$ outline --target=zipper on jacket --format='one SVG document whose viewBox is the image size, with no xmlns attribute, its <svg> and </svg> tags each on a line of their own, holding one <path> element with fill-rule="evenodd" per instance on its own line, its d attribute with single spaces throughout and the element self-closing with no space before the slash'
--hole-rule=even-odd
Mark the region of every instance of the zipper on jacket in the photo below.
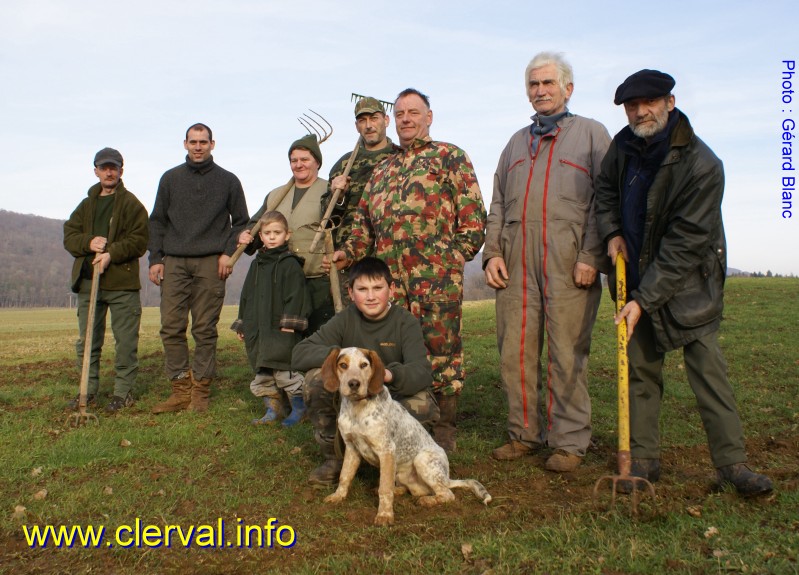
<svg viewBox="0 0 799 575">
<path fill-rule="evenodd" d="M 589 170 L 586 168 L 564 159 L 560 159 L 559 162 L 566 165 L 570 166 L 582 171 L 588 175 L 590 176 Z"/>
</svg>

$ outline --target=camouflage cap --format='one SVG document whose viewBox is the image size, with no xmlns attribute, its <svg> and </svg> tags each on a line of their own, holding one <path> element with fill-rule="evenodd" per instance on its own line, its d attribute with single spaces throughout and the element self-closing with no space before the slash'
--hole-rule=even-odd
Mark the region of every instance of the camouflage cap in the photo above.
<svg viewBox="0 0 799 575">
<path fill-rule="evenodd" d="M 367 113 L 371 114 L 379 112 L 385 115 L 385 109 L 382 103 L 378 100 L 372 97 L 364 97 L 357 101 L 354 112 L 356 118 L 361 114 Z"/>
</svg>

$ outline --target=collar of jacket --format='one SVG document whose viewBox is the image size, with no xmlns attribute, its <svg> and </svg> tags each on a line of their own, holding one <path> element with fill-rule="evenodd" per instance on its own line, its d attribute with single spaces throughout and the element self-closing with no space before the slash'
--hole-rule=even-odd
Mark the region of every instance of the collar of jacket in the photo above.
<svg viewBox="0 0 799 575">
<path fill-rule="evenodd" d="M 98 182 L 90 187 L 87 193 L 88 196 L 95 199 L 98 198 L 102 190 L 102 185 Z M 114 194 L 118 194 L 126 191 L 126 190 L 121 179 L 114 191 Z"/>
<path fill-rule="evenodd" d="M 423 138 L 416 138 L 411 142 L 406 151 L 409 151 L 419 149 L 427 145 L 433 141 L 429 135 Z"/>
<path fill-rule="evenodd" d="M 385 146 L 379 149 L 375 150 L 368 150 L 362 142 L 358 152 L 359 155 L 376 155 L 388 153 L 392 153 L 396 151 L 402 149 L 391 140 L 391 139 L 387 137 Z"/>
<path fill-rule="evenodd" d="M 204 174 L 211 170 L 214 166 L 214 160 L 212 155 L 206 160 L 199 163 L 193 162 L 187 153 L 186 158 L 186 164 L 192 171 Z"/>
<path fill-rule="evenodd" d="M 670 149 L 687 146 L 692 138 L 694 134 L 693 130 L 687 117 L 676 107 L 670 115 L 667 130 L 670 130 L 668 146 Z M 647 148 L 654 149 L 652 145 L 657 146 L 658 140 L 654 140 L 648 145 L 646 145 L 644 139 L 636 136 L 628 124 L 619 134 L 618 140 L 622 147 L 622 151 L 628 154 L 633 153 L 637 155 L 643 155 L 647 153 Z"/>
</svg>

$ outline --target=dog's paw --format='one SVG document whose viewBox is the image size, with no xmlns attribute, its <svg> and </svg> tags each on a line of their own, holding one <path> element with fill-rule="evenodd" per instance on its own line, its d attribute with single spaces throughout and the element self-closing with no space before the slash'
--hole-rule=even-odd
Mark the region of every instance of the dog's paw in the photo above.
<svg viewBox="0 0 799 575">
<path fill-rule="evenodd" d="M 393 512 L 379 512 L 376 516 L 373 523 L 377 526 L 388 526 L 393 525 L 394 521 L 394 516 Z"/>
<path fill-rule="evenodd" d="M 332 494 L 327 496 L 324 500 L 325 503 L 336 504 L 342 502 L 345 498 L 345 496 L 338 493 L 337 491 Z"/>
<path fill-rule="evenodd" d="M 399 497 L 404 495 L 409 492 L 408 488 L 403 485 L 395 485 L 394 489 L 393 489 L 395 497 Z"/>
</svg>

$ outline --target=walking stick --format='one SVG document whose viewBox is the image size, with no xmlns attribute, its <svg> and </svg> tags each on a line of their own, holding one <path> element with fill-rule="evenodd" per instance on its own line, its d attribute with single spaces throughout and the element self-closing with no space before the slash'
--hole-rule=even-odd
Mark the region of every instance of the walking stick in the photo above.
<svg viewBox="0 0 799 575">
<path fill-rule="evenodd" d="M 606 480 L 610 482 L 612 494 L 611 505 L 615 504 L 616 494 L 622 492 L 619 488 L 619 482 L 627 482 L 623 485 L 631 487 L 626 491 L 631 492 L 631 506 L 633 515 L 637 515 L 639 497 L 641 493 L 650 494 L 654 501 L 655 497 L 654 486 L 645 478 L 631 475 L 630 433 L 629 416 L 629 390 L 627 344 L 627 328 L 626 321 L 622 321 L 617 326 L 618 426 L 618 449 L 617 456 L 618 474 L 600 477 L 594 485 L 594 499 L 598 496 L 600 484 Z M 620 252 L 616 259 L 616 312 L 620 313 L 626 303 L 626 262 Z"/>
<path fill-rule="evenodd" d="M 94 319 L 96 314 L 96 304 L 99 287 L 100 276 L 102 272 L 100 261 L 94 264 L 89 303 L 87 315 L 87 324 L 85 337 L 81 376 L 79 390 L 79 401 L 78 412 L 71 414 L 67 420 L 67 425 L 71 427 L 78 427 L 91 421 L 96 424 L 100 424 L 98 418 L 94 415 L 87 412 L 88 392 L 88 384 L 91 356 L 94 323 Z"/>
<path fill-rule="evenodd" d="M 335 313 L 339 313 L 344 308 L 341 294 L 341 290 L 338 271 L 335 265 L 331 263 L 329 274 L 331 287 L 331 293 L 333 300 Z M 334 249 L 331 230 L 325 230 L 325 251 L 328 259 L 332 261 L 332 256 L 334 252 Z"/>
</svg>

